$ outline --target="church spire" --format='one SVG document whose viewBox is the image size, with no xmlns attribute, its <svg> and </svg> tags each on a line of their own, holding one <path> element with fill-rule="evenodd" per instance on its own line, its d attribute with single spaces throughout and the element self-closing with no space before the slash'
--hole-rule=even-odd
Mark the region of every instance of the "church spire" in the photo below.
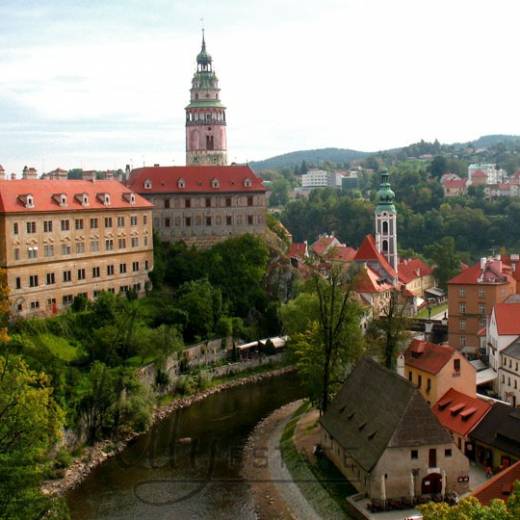
<svg viewBox="0 0 520 520">
<path fill-rule="evenodd" d="M 226 121 L 225 108 L 219 99 L 220 91 L 218 84 L 218 79 L 212 67 L 212 57 L 206 50 L 205 32 L 202 28 L 202 38 L 201 49 L 196 58 L 197 68 L 192 80 L 190 103 L 186 108 L 186 164 L 214 164 L 223 165 L 227 164 Z"/>
<path fill-rule="evenodd" d="M 397 241 L 397 231 L 396 222 L 397 212 L 394 204 L 395 200 L 395 194 L 391 188 L 388 171 L 384 169 L 381 173 L 381 182 L 376 195 L 375 222 L 376 245 L 377 249 L 386 259 L 396 272 L 398 264 Z"/>
</svg>

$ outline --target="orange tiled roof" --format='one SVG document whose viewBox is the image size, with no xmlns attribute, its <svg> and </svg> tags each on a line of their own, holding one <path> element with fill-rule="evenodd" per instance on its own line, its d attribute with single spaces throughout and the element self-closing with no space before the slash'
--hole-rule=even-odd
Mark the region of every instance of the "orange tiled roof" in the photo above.
<svg viewBox="0 0 520 520">
<path fill-rule="evenodd" d="M 363 240 L 355 256 L 354 260 L 359 261 L 377 261 L 389 276 L 389 277 L 393 278 L 397 277 L 397 273 L 395 271 L 382 254 L 378 252 L 375 243 L 373 236 L 371 234 L 367 234 Z"/>
<path fill-rule="evenodd" d="M 149 208 L 154 207 L 151 203 L 136 193 L 134 205 L 126 198 L 134 192 L 115 180 L 86 181 L 80 180 L 21 179 L 0 181 L 0 212 L 9 213 L 67 212 L 78 210 L 120 209 L 141 208 Z M 32 195 L 34 202 L 33 207 L 28 207 L 22 200 L 28 195 Z M 66 195 L 67 205 L 60 205 L 55 198 L 60 194 Z M 107 193 L 110 197 L 110 204 L 106 206 L 98 196 Z M 85 193 L 88 198 L 88 204 L 83 206 L 78 197 Z"/>
<path fill-rule="evenodd" d="M 393 285 L 382 279 L 380 277 L 375 271 L 368 266 L 361 268 L 355 279 L 355 290 L 360 293 L 378 293 L 392 290 L 394 289 Z"/>
<path fill-rule="evenodd" d="M 356 250 L 351 247 L 342 245 L 340 246 L 336 246 L 331 248 L 327 254 L 327 259 L 331 260 L 335 260 L 345 262 L 349 262 L 353 260 L 356 254 Z"/>
<path fill-rule="evenodd" d="M 290 246 L 287 252 L 287 256 L 292 257 L 301 258 L 301 259 L 305 258 L 307 251 L 307 244 L 305 243 L 297 243 L 293 242 Z"/>
<path fill-rule="evenodd" d="M 419 258 L 414 258 L 410 259 L 403 259 L 398 265 L 398 273 L 400 281 L 406 284 L 415 279 L 424 276 L 431 275 L 433 271 L 432 268 Z"/>
<path fill-rule="evenodd" d="M 487 402 L 474 397 L 469 396 L 451 388 L 435 404 L 432 409 L 441 424 L 449 430 L 465 437 L 470 433 L 473 429 L 492 408 L 491 404 Z"/>
<path fill-rule="evenodd" d="M 520 303 L 497 303 L 494 307 L 495 318 L 496 320 L 498 332 L 501 335 L 520 335 Z"/>
<path fill-rule="evenodd" d="M 447 344 L 443 345 L 433 344 L 425 341 L 414 339 L 404 353 L 405 360 L 405 364 L 413 367 L 436 375 L 450 360 L 455 353 L 455 349 Z"/>
<path fill-rule="evenodd" d="M 200 193 L 243 192 L 265 192 L 265 188 L 260 178 L 253 172 L 249 166 L 235 165 L 231 166 L 200 166 L 144 167 L 133 170 L 127 183 L 130 188 L 138 193 L 191 193 L 196 192 Z M 146 180 L 151 182 L 151 188 L 145 188 Z"/>
<path fill-rule="evenodd" d="M 520 480 L 520 461 L 517 461 L 516 463 L 497 474 L 482 484 L 473 491 L 472 495 L 478 499 L 483 505 L 487 505 L 494 499 L 500 499 L 507 500 L 509 495 L 512 491 L 514 482 Z"/>
<path fill-rule="evenodd" d="M 311 246 L 312 250 L 316 255 L 320 256 L 324 254 L 327 250 L 334 242 L 338 242 L 340 244 L 336 237 L 330 235 L 325 236 L 321 236 Z"/>
<path fill-rule="evenodd" d="M 496 272 L 488 267 L 486 267 L 486 278 L 481 282 L 478 281 L 482 272 L 479 261 L 477 263 L 463 270 L 448 282 L 450 284 L 462 284 L 466 285 L 482 283 L 505 283 L 512 280 L 512 276 L 503 271 L 503 268 L 501 273 Z"/>
</svg>

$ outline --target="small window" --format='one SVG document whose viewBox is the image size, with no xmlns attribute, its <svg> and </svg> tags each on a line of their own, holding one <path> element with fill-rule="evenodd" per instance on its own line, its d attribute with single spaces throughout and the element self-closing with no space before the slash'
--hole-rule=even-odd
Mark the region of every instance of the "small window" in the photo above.
<svg viewBox="0 0 520 520">
<path fill-rule="evenodd" d="M 14 222 L 13 225 L 13 234 L 17 235 L 18 233 L 19 235 L 19 226 L 17 222 Z"/>
<path fill-rule="evenodd" d="M 16 277 L 16 289 L 21 289 L 21 279 L 20 277 Z"/>
<path fill-rule="evenodd" d="M 212 218 L 210 217 L 206 217 L 206 226 L 211 226 L 212 224 Z"/>
<path fill-rule="evenodd" d="M 126 273 L 126 264 L 122 263 L 124 264 L 120 264 L 119 269 L 120 274 L 122 274 Z"/>
<path fill-rule="evenodd" d="M 105 250 L 108 251 L 112 251 L 113 249 L 113 240 L 111 239 L 106 239 L 105 242 Z"/>
<path fill-rule="evenodd" d="M 166 227 L 170 227 L 170 218 L 165 218 L 164 221 L 164 226 Z"/>
<path fill-rule="evenodd" d="M 232 224 L 232 217 L 230 216 L 226 216 L 226 225 L 231 226 Z"/>
<path fill-rule="evenodd" d="M 61 251 L 62 255 L 70 255 L 71 253 L 71 245 L 69 244 L 62 244 Z"/>
<path fill-rule="evenodd" d="M 228 198 L 225 199 L 225 206 L 227 207 L 231 207 L 232 203 L 232 199 L 228 197 Z"/>
<path fill-rule="evenodd" d="M 72 278 L 72 275 L 70 270 L 63 272 L 63 282 L 71 282 Z"/>
<path fill-rule="evenodd" d="M 413 460 L 417 460 L 418 458 L 418 450 L 414 449 L 415 450 L 411 450 L 410 455 L 411 455 L 411 459 Z"/>
<path fill-rule="evenodd" d="M 76 219 L 75 222 L 75 229 L 78 230 L 83 230 L 84 226 L 83 219 Z"/>
<path fill-rule="evenodd" d="M 147 181 L 146 179 L 144 183 L 144 187 L 147 191 L 148 190 L 152 189 L 152 184 L 151 180 L 147 179 Z"/>
<path fill-rule="evenodd" d="M 86 277 L 85 269 L 83 268 L 79 269 L 78 268 L 77 275 L 78 280 L 84 280 Z"/>
<path fill-rule="evenodd" d="M 466 288 L 463 287 L 459 288 L 459 297 L 465 297 L 465 289 Z"/>
<path fill-rule="evenodd" d="M 117 217 L 117 226 L 120 227 L 124 227 L 125 225 L 125 220 L 124 216 L 121 216 Z"/>
<path fill-rule="evenodd" d="M 191 219 L 190 217 L 186 217 L 185 220 L 185 225 L 186 227 L 190 227 L 191 225 Z"/>
<path fill-rule="evenodd" d="M 114 275 L 114 265 L 107 265 L 107 276 L 110 276 Z"/>
<path fill-rule="evenodd" d="M 61 220 L 60 224 L 61 226 L 61 231 L 69 231 L 70 229 L 70 224 L 69 220 Z"/>
<path fill-rule="evenodd" d="M 46 283 L 47 285 L 51 285 L 55 284 L 55 273 L 53 272 L 51 273 L 47 273 L 46 276 Z"/>
<path fill-rule="evenodd" d="M 133 226 L 137 226 L 138 222 L 137 216 L 136 215 L 132 215 L 131 217 L 130 215 L 130 225 Z"/>
<path fill-rule="evenodd" d="M 93 278 L 97 278 L 100 277 L 100 267 L 93 267 L 92 270 L 92 276 Z"/>
<path fill-rule="evenodd" d="M 91 218 L 90 221 L 90 228 L 93 229 L 97 229 L 98 227 L 98 219 L 96 218 Z"/>
<path fill-rule="evenodd" d="M 47 220 L 43 222 L 44 228 L 44 232 L 52 232 L 53 230 L 53 224 L 52 220 Z"/>
<path fill-rule="evenodd" d="M 170 199 L 164 199 L 164 207 L 165 209 L 169 209 L 170 207 Z"/>
<path fill-rule="evenodd" d="M 76 252 L 77 254 L 81 254 L 85 252 L 85 243 L 83 242 L 77 242 L 76 245 Z"/>
<path fill-rule="evenodd" d="M 27 222 L 26 225 L 27 233 L 30 234 L 36 233 L 36 222 Z"/>
<path fill-rule="evenodd" d="M 38 275 L 30 275 L 29 278 L 29 286 L 32 287 L 36 287 L 39 285 L 38 280 Z"/>
<path fill-rule="evenodd" d="M 248 225 L 252 225 L 254 224 L 254 220 L 252 215 L 248 215 L 247 220 L 248 218 Z"/>
<path fill-rule="evenodd" d="M 210 206 L 211 208 L 211 198 L 206 198 L 205 201 L 205 207 L 209 208 Z"/>
<path fill-rule="evenodd" d="M 250 196 L 248 197 L 247 198 L 247 205 L 249 206 L 253 206 L 253 198 L 254 197 Z"/>
<path fill-rule="evenodd" d="M 105 217 L 105 221 L 104 219 L 105 224 L 105 228 L 111 228 L 112 226 L 112 218 L 110 217 Z"/>
<path fill-rule="evenodd" d="M 185 200 L 185 208 L 191 208 L 191 199 L 187 198 Z"/>
<path fill-rule="evenodd" d="M 454 367 L 454 371 L 456 372 L 460 372 L 461 365 L 460 364 L 460 359 L 455 359 L 453 363 Z"/>
<path fill-rule="evenodd" d="M 422 375 L 418 375 L 418 379 L 417 384 L 418 388 L 421 388 L 422 384 Z"/>
</svg>

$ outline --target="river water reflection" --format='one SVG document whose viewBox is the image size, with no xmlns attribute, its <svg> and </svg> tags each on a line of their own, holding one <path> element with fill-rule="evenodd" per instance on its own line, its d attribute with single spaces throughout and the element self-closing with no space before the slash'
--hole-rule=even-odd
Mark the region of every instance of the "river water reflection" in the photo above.
<svg viewBox="0 0 520 520">
<path fill-rule="evenodd" d="M 120 454 L 93 471 L 80 487 L 70 493 L 67 498 L 73 519 L 83 520 L 92 519 L 162 519 L 221 518 L 254 519 L 255 515 L 247 484 L 240 477 L 242 449 L 254 425 L 273 410 L 302 396 L 303 393 L 296 375 L 288 375 L 254 384 L 237 387 L 214 395 L 187 408 L 174 413 L 137 440 Z M 185 441 L 188 436 L 192 442 Z"/>
</svg>

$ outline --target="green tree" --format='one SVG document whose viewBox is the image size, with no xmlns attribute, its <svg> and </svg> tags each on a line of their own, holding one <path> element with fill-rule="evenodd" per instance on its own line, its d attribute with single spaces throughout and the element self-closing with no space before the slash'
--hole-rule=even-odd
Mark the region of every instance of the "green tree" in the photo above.
<svg viewBox="0 0 520 520">
<path fill-rule="evenodd" d="M 67 512 L 48 498 L 42 496 L 39 489 L 43 468 L 42 464 L 55 441 L 59 438 L 63 421 L 63 413 L 53 398 L 53 390 L 46 375 L 42 372 L 36 372 L 30 369 L 20 356 L 6 355 L 0 357 L 0 519 L 14 519 L 43 518 L 45 512 L 51 509 L 55 518 L 68 518 Z"/>
<path fill-rule="evenodd" d="M 425 252 L 426 256 L 434 263 L 434 275 L 437 280 L 440 287 L 446 290 L 448 281 L 460 271 L 461 257 L 457 252 L 455 246 L 455 241 L 453 237 L 448 236 L 443 238 L 439 241 L 426 247 Z"/>
<path fill-rule="evenodd" d="M 344 380 L 349 366 L 360 354 L 363 348 L 363 339 L 359 325 L 359 320 L 361 312 L 359 306 L 353 301 L 349 276 L 338 266 L 330 266 L 326 276 L 322 276 L 318 271 L 314 273 L 308 287 L 311 292 L 309 297 L 300 297 L 282 307 L 281 314 L 285 329 L 293 331 L 291 338 L 292 348 L 296 356 L 299 369 L 308 387 L 310 399 L 317 403 L 322 412 L 326 412 L 331 395 Z"/>
<path fill-rule="evenodd" d="M 405 341 L 409 336 L 409 320 L 407 316 L 408 309 L 406 304 L 399 301 L 399 295 L 396 291 L 392 291 L 389 302 L 383 311 L 382 315 L 373 320 L 370 324 L 367 333 L 367 341 L 372 348 L 381 356 L 384 364 L 387 368 L 394 369 L 397 357 L 404 345 Z"/>
<path fill-rule="evenodd" d="M 448 164 L 447 159 L 443 156 L 438 155 L 433 158 L 429 168 L 431 176 L 436 178 L 440 178 L 444 173 L 447 173 L 448 169 Z"/>
</svg>

